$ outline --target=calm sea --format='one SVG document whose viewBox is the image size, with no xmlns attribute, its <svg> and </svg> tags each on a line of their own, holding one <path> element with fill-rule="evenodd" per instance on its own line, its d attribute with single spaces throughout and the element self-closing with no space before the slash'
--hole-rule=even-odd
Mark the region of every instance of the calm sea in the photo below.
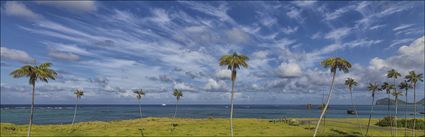
<svg viewBox="0 0 425 137">
<path fill-rule="evenodd" d="M 306 105 L 235 105 L 234 117 L 239 118 L 253 118 L 272 119 L 284 117 L 291 118 L 317 118 L 320 114 L 319 106 L 314 105 L 312 110 L 308 112 Z M 139 118 L 139 110 L 138 105 L 87 105 L 83 104 L 78 107 L 76 122 L 89 121 L 102 121 L 121 120 Z M 34 124 L 60 124 L 71 123 L 74 111 L 74 105 L 36 105 L 36 110 L 34 114 Z M 206 118 L 210 117 L 219 118 L 227 118 L 229 115 L 229 105 L 179 105 L 177 115 L 177 117 L 186 118 Z M 27 124 L 30 110 L 30 105 L 1 105 L 1 122 L 20 124 Z M 164 106 L 160 105 L 142 105 L 143 117 L 171 117 L 173 114 L 176 107 L 172 104 Z M 350 115 L 345 112 L 352 106 L 347 105 L 331 105 L 327 113 L 326 117 L 337 118 L 354 118 L 356 115 Z M 387 105 L 379 105 L 375 107 L 373 118 L 381 118 L 387 115 Z M 370 106 L 366 105 L 357 106 L 359 117 L 365 118 L 369 116 Z M 404 117 L 404 107 L 403 105 L 398 109 L 399 117 Z M 413 110 L 413 106 L 409 106 L 408 113 L 412 114 Z M 418 111 L 422 111 L 422 106 L 418 106 Z M 391 110 L 394 110 L 395 106 L 391 106 Z"/>
</svg>

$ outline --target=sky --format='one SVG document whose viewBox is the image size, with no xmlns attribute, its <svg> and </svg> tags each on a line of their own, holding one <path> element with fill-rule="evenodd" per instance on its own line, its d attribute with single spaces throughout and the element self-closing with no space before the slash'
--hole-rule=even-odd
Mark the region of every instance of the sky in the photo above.
<svg viewBox="0 0 425 137">
<path fill-rule="evenodd" d="M 349 73 L 337 72 L 334 94 L 330 104 L 350 104 L 350 95 L 343 82 L 349 77 L 354 78 L 359 84 L 353 91 L 354 101 L 358 104 L 371 104 L 371 94 L 366 88 L 368 83 L 392 81 L 386 78 L 386 72 L 394 68 L 403 75 L 396 83 L 402 82 L 404 75 L 413 70 L 419 73 L 424 73 L 424 1 L 339 1 L 210 1 L 206 2 L 184 1 L 130 1 L 124 2 L 103 1 L 1 1 L 1 104 L 27 104 L 31 102 L 31 88 L 26 78 L 15 79 L 8 74 L 15 69 L 27 64 L 51 62 L 58 75 L 56 80 L 51 80 L 47 83 L 37 82 L 35 103 L 40 104 L 73 104 L 77 98 L 72 93 L 78 88 L 83 89 L 85 93 L 81 100 L 82 104 L 137 104 L 136 96 L 131 90 L 142 88 L 147 94 L 141 99 L 143 104 L 167 104 L 176 102 L 171 90 L 175 88 L 183 90 L 182 104 L 225 104 L 229 103 L 231 85 L 230 72 L 226 67 L 219 66 L 218 61 L 221 56 L 235 52 L 249 56 L 248 69 L 239 69 L 236 83 L 235 104 L 317 104 L 323 102 L 323 95 L 328 93 L 331 75 L 329 70 L 320 65 L 320 61 L 330 57 L 343 57 L 353 64 Z M 424 82 L 417 84 L 417 100 L 424 97 Z M 384 98 L 387 94 L 379 93 L 377 98 Z M 409 92 L 409 100 L 413 98 Z"/>
</svg>

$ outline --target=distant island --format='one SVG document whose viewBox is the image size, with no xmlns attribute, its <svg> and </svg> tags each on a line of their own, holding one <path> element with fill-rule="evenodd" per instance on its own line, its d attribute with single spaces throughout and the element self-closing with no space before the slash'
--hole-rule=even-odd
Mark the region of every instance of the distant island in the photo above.
<svg viewBox="0 0 425 137">
<path fill-rule="evenodd" d="M 384 99 L 380 99 L 376 101 L 376 105 L 388 105 L 388 100 L 390 104 L 391 105 L 395 105 L 395 101 L 394 99 L 382 98 Z M 425 103 L 425 98 L 424 98 L 417 102 L 418 105 L 422 104 L 423 106 Z M 405 101 L 398 99 L 398 103 L 399 105 L 402 104 L 406 104 L 406 103 Z M 407 103 L 408 104 L 414 104 L 412 103 Z"/>
</svg>

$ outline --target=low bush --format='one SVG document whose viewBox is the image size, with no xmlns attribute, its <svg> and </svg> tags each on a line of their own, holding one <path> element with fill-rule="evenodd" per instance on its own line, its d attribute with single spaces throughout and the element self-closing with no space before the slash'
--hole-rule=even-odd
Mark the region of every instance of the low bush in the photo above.
<svg viewBox="0 0 425 137">
<path fill-rule="evenodd" d="M 393 117 L 385 117 L 384 119 L 380 120 L 375 124 L 382 127 L 387 127 L 391 126 L 391 121 L 395 122 L 395 118 Z M 414 119 L 400 119 L 398 120 L 397 121 L 397 127 L 405 127 L 406 123 L 408 128 L 413 128 L 413 125 Z M 425 130 L 425 121 L 421 119 L 416 119 L 416 125 L 415 129 L 420 129 Z M 395 126 L 395 123 L 393 123 L 393 126 Z"/>
</svg>

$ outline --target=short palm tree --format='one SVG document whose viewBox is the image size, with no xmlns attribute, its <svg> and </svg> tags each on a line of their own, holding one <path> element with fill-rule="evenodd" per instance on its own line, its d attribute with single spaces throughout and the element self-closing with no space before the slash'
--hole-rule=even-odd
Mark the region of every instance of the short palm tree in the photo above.
<svg viewBox="0 0 425 137">
<path fill-rule="evenodd" d="M 380 89 L 379 90 L 379 85 L 375 83 L 374 84 L 370 83 L 369 82 L 368 90 L 371 91 L 372 95 L 371 111 L 370 111 L 368 123 L 367 129 L 365 135 L 366 136 L 368 135 L 368 131 L 370 127 L 370 124 L 373 111 L 374 107 L 374 103 L 375 95 Z"/>
<path fill-rule="evenodd" d="M 79 101 L 84 94 L 83 90 L 81 89 L 77 89 L 74 93 L 76 96 L 77 97 L 75 106 L 74 110 L 75 108 L 74 113 L 73 120 L 72 121 L 72 125 L 74 125 L 74 123 L 76 116 L 78 105 Z"/>
<path fill-rule="evenodd" d="M 352 78 L 347 78 L 346 82 L 345 80 L 345 84 L 348 88 L 350 93 L 350 95 L 352 106 L 354 110 L 356 115 L 357 121 L 359 124 L 359 126 L 361 134 L 363 134 L 362 128 L 360 123 L 357 111 L 356 106 L 353 100 L 352 91 L 353 87 L 358 85 L 358 83 Z"/>
<path fill-rule="evenodd" d="M 398 105 L 398 98 L 399 96 L 403 96 L 404 95 L 400 92 L 395 91 L 395 92 L 390 93 L 395 97 L 395 112 L 394 119 L 395 123 L 394 121 L 395 131 L 395 136 L 397 136 L 397 119 Z"/>
<path fill-rule="evenodd" d="M 29 65 L 25 65 L 20 68 L 17 69 L 10 73 L 11 76 L 15 78 L 28 77 L 29 79 L 29 84 L 32 85 L 32 101 L 30 114 L 28 131 L 27 133 L 27 137 L 29 137 L 31 131 L 32 123 L 34 108 L 35 89 L 35 85 L 38 80 L 48 83 L 48 79 L 55 80 L 57 73 L 52 69 L 51 68 L 52 64 L 47 62 L 39 65 L 35 65 L 33 66 Z"/>
<path fill-rule="evenodd" d="M 408 89 L 412 88 L 410 84 L 409 85 L 407 81 L 403 81 L 405 82 L 401 82 L 399 85 L 399 89 L 405 90 L 405 103 L 406 101 L 405 106 L 405 136 L 407 136 L 407 118 L 408 104 L 407 106 L 408 102 Z"/>
<path fill-rule="evenodd" d="M 180 99 L 183 95 L 182 91 L 178 89 L 174 89 L 173 93 L 173 97 L 174 95 L 176 97 L 176 101 L 175 112 L 173 118 L 174 119 L 175 119 L 177 112 L 177 107 Z"/>
<path fill-rule="evenodd" d="M 408 75 L 406 77 L 405 75 L 405 80 L 406 78 L 408 83 L 409 81 L 412 86 L 413 84 L 413 92 L 414 96 L 413 100 L 414 104 L 414 116 L 413 129 L 417 128 L 416 127 L 416 112 L 417 114 L 416 105 L 416 83 L 419 81 L 423 81 L 423 74 L 416 74 L 416 72 L 414 71 L 410 71 Z M 412 135 L 414 136 L 416 135 L 415 131 L 414 129 Z"/>
<path fill-rule="evenodd" d="M 234 92 L 235 82 L 237 74 L 237 69 L 239 69 L 242 67 L 247 68 L 248 66 L 247 61 L 250 59 L 246 56 L 241 54 L 237 54 L 236 52 L 230 55 L 225 55 L 220 58 L 219 63 L 220 66 L 227 66 L 228 69 L 231 70 L 232 89 L 231 94 L 230 102 L 231 106 L 230 111 L 230 125 L 231 137 L 233 137 L 233 104 Z"/>
<path fill-rule="evenodd" d="M 141 105 L 141 100 L 142 96 L 146 95 L 145 94 L 143 90 L 144 89 L 138 89 L 140 90 L 135 90 L 132 92 L 136 94 L 137 102 L 138 100 L 139 110 L 140 118 L 143 118 L 142 110 Z"/>
<path fill-rule="evenodd" d="M 321 65 L 325 67 L 326 68 L 330 68 L 330 70 L 332 74 L 332 80 L 330 86 L 329 93 L 327 98 L 327 102 L 321 114 L 318 122 L 317 123 L 313 137 L 315 137 L 319 128 L 320 124 L 321 121 L 328 107 L 331 97 L 333 89 L 334 82 L 337 70 L 342 71 L 345 73 L 348 73 L 350 68 L 351 68 L 352 64 L 343 58 L 337 57 L 333 58 L 329 58 L 321 62 Z"/>
</svg>

